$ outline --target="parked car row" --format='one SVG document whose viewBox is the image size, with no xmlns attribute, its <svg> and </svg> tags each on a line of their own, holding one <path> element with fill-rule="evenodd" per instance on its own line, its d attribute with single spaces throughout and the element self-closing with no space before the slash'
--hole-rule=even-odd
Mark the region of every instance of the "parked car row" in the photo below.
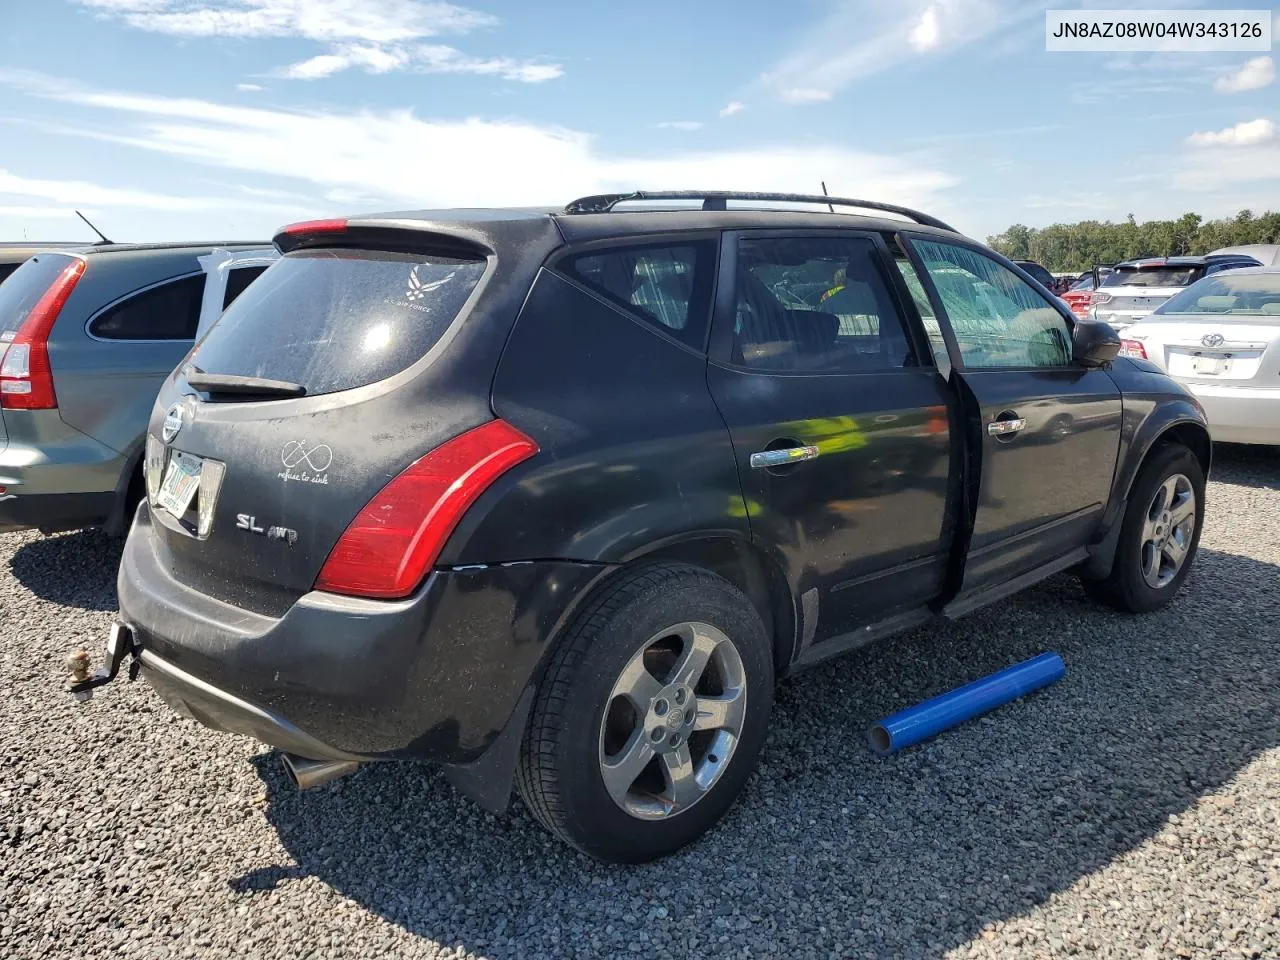
<svg viewBox="0 0 1280 960">
<path fill-rule="evenodd" d="M 1119 332 L 1134 322 L 1150 314 L 1163 303 L 1204 277 L 1225 270 L 1262 265 L 1253 257 L 1236 254 L 1211 254 L 1206 256 L 1154 257 L 1118 263 L 1100 280 L 1090 299 L 1090 317 L 1108 323 Z"/>
<path fill-rule="evenodd" d="M 100 524 L 113 533 L 124 532 L 143 493 L 143 434 L 160 383 L 218 316 L 279 254 L 270 244 L 101 244 L 5 249 L 12 258 L 23 257 L 0 287 L 0 531 L 36 527 L 47 532 Z"/>
<path fill-rule="evenodd" d="M 652 860 L 692 841 L 723 816 L 752 770 L 768 729 L 775 678 L 938 616 L 959 616 L 1063 570 L 1076 571 L 1093 597 L 1127 612 L 1153 611 L 1176 594 L 1197 553 L 1212 446 L 1201 403 L 1149 361 L 1118 356 L 1120 339 L 1109 325 L 1077 317 L 1027 272 L 924 212 L 826 196 L 635 193 L 581 198 L 561 210 L 403 213 L 293 224 L 274 238 L 282 257 L 235 300 L 160 386 L 143 443 L 145 493 L 133 519 L 119 573 L 120 612 L 101 674 L 76 680 L 81 694 L 110 681 L 127 659 L 174 708 L 216 729 L 247 734 L 281 749 L 300 787 L 322 782 L 373 761 L 418 760 L 440 764 L 461 793 L 499 811 L 515 789 L 552 834 L 595 856 L 622 861 Z M 89 277 L 111 254 L 39 255 L 17 290 L 43 290 L 17 327 L 14 383 L 60 383 L 62 320 L 76 338 L 116 296 L 89 297 Z M 761 201 L 813 205 L 813 212 L 761 208 Z"/>
</svg>

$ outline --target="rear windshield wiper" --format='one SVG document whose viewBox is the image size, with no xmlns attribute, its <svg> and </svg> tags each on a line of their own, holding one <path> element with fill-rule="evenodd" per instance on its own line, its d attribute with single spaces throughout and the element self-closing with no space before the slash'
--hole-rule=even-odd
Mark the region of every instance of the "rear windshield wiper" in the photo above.
<svg viewBox="0 0 1280 960">
<path fill-rule="evenodd" d="M 307 389 L 303 385 L 291 382 L 251 376 L 244 376 L 201 372 L 193 369 L 185 375 L 187 382 L 192 388 L 212 394 L 255 396 L 298 397 L 305 395 Z"/>
</svg>

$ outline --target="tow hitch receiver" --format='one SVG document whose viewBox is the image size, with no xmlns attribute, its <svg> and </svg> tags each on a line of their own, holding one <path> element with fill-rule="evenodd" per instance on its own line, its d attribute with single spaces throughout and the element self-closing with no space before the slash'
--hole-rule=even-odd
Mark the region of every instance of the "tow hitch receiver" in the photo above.
<svg viewBox="0 0 1280 960">
<path fill-rule="evenodd" d="M 67 661 L 67 666 L 71 672 L 65 687 L 79 702 L 87 701 L 92 697 L 94 689 L 110 682 L 115 679 L 126 656 L 130 657 L 128 676 L 130 681 L 137 679 L 140 667 L 139 656 L 141 649 L 131 629 L 125 624 L 117 622 L 112 625 L 106 645 L 106 663 L 90 676 L 91 657 L 87 651 L 80 649 L 71 654 Z"/>
</svg>

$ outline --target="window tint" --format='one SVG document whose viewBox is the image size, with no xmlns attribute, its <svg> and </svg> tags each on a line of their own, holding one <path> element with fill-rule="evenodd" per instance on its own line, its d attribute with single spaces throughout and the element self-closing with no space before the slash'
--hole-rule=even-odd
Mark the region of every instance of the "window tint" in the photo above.
<svg viewBox="0 0 1280 960">
<path fill-rule="evenodd" d="M 854 372 L 900 368 L 913 362 L 905 332 L 888 291 L 872 260 L 873 245 L 870 240 L 849 238 L 744 238 L 738 244 L 733 362 L 752 368 L 771 371 Z"/>
<path fill-rule="evenodd" d="M 679 245 L 634 247 L 589 253 L 572 258 L 568 264 L 568 272 L 593 290 L 637 316 L 656 325 L 693 347 L 702 350 L 710 302 L 714 245 L 711 241 L 696 241 Z"/>
<path fill-rule="evenodd" d="M 372 384 L 404 370 L 434 347 L 456 319 L 486 270 L 485 260 L 343 249 L 290 252 L 246 289 L 209 330 L 190 359 L 203 372 L 273 379 L 302 384 L 311 396 Z"/>
<path fill-rule="evenodd" d="M 105 310 L 92 320 L 89 330 L 95 336 L 105 339 L 132 340 L 189 340 L 194 338 L 199 320 L 206 276 L 202 274 L 159 285 L 130 297 Z"/>
<path fill-rule="evenodd" d="M 3 283 L 6 278 L 14 272 L 16 271 L 20 264 L 0 264 L 0 283 Z"/>
<path fill-rule="evenodd" d="M 222 307 L 223 311 L 259 276 L 267 269 L 266 265 L 231 268 L 228 273 Z"/>
<path fill-rule="evenodd" d="M 1071 335 L 1066 320 L 1040 293 L 995 260 L 968 248 L 940 242 L 914 240 L 914 244 L 938 292 L 957 339 L 965 365 L 975 368 L 1008 367 L 1053 367 L 1071 363 Z"/>
</svg>

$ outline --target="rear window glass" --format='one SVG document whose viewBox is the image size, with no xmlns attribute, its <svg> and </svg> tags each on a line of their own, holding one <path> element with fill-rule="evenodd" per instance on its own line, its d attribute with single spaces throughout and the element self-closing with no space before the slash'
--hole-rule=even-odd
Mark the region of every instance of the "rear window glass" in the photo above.
<svg viewBox="0 0 1280 960">
<path fill-rule="evenodd" d="M 1156 314 L 1214 314 L 1230 316 L 1275 317 L 1280 321 L 1280 272 L 1220 274 L 1205 278 L 1172 298 L 1156 310 Z"/>
<path fill-rule="evenodd" d="M 3 283 L 5 279 L 17 269 L 21 264 L 0 264 L 0 283 Z"/>
<path fill-rule="evenodd" d="M 1188 286 L 1204 275 L 1204 268 L 1199 266 L 1189 267 L 1126 268 L 1118 268 L 1103 277 L 1101 287 L 1127 286 L 1168 287 Z"/>
<path fill-rule="evenodd" d="M 16 332 L 30 311 L 58 276 L 74 258 L 58 254 L 40 254 L 26 261 L 0 285 L 0 342 L 12 340 Z"/>
<path fill-rule="evenodd" d="M 343 391 L 379 381 L 402 371 L 426 354 L 449 328 L 484 273 L 486 262 L 427 255 L 331 249 L 289 253 L 248 286 L 215 324 L 190 359 L 202 372 L 273 379 L 302 384 L 310 395 Z"/>
</svg>

